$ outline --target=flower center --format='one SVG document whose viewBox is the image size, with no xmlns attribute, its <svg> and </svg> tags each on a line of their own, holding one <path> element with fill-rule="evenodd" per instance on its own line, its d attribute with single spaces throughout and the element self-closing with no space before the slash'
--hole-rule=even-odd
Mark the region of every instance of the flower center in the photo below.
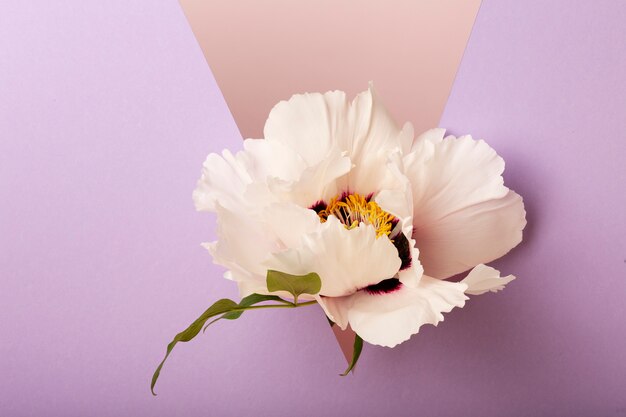
<svg viewBox="0 0 626 417">
<path fill-rule="evenodd" d="M 329 216 L 333 215 L 343 223 L 347 229 L 352 229 L 359 226 L 361 222 L 365 224 L 374 226 L 377 238 L 384 235 L 389 236 L 395 226 L 399 222 L 397 218 L 383 210 L 377 203 L 371 200 L 371 195 L 366 197 L 356 193 L 349 194 L 344 192 L 341 196 L 333 197 L 328 204 L 320 201 L 312 207 L 317 212 L 321 222 L 326 222 Z"/>
<path fill-rule="evenodd" d="M 364 196 L 357 193 L 348 193 L 344 193 L 331 199 L 329 203 L 321 200 L 309 207 L 318 214 L 321 223 L 325 223 L 330 215 L 334 215 L 349 230 L 357 227 L 362 223 L 374 226 L 376 230 L 376 237 L 387 236 L 398 251 L 398 255 L 401 260 L 401 271 L 409 268 L 412 264 L 412 258 L 410 242 L 401 230 L 394 230 L 399 222 L 399 219 L 383 210 L 377 203 L 371 200 L 372 195 Z M 398 288 L 400 284 L 396 278 L 390 278 L 367 288 L 372 293 L 380 293 L 393 291 Z"/>
</svg>

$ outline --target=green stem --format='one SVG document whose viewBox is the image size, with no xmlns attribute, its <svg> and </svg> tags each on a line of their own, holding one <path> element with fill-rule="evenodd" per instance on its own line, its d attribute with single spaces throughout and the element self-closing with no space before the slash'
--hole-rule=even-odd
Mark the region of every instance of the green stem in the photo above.
<svg viewBox="0 0 626 417">
<path fill-rule="evenodd" d="M 314 300 L 310 301 L 296 304 L 292 303 L 286 304 L 278 304 L 260 305 L 256 305 L 243 308 L 237 308 L 230 311 L 243 311 L 255 309 L 274 308 L 296 308 L 304 306 L 316 304 L 318 302 Z"/>
</svg>

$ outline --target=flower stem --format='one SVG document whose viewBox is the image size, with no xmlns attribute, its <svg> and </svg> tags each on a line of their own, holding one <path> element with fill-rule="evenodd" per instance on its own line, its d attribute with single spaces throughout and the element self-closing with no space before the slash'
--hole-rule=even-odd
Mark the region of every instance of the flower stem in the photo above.
<svg viewBox="0 0 626 417">
<path fill-rule="evenodd" d="M 296 308 L 316 304 L 318 301 L 313 300 L 311 301 L 305 302 L 294 304 L 295 303 L 284 304 L 280 304 L 258 305 L 250 306 L 243 308 L 236 308 L 230 311 L 243 311 L 255 309 L 274 308 Z"/>
</svg>

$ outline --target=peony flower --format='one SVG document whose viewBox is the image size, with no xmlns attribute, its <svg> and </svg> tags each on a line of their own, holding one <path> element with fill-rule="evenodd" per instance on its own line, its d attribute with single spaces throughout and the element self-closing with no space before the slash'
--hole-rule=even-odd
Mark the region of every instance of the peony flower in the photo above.
<svg viewBox="0 0 626 417">
<path fill-rule="evenodd" d="M 237 282 L 242 297 L 257 294 L 290 295 L 286 292 L 270 293 L 266 278 L 269 269 L 295 275 L 316 273 L 322 282 L 319 294 L 303 294 L 301 299 L 316 300 L 330 320 L 343 329 L 349 326 L 365 341 L 390 348 L 410 338 L 425 324 L 437 325 L 454 307 L 463 307 L 469 295 L 501 290 L 514 276 L 501 277 L 498 271 L 485 265 L 507 253 L 520 242 L 526 221 L 522 198 L 503 184 L 504 161 L 483 141 L 468 136 L 444 136 L 444 129 L 433 129 L 415 137 L 410 123 L 398 128 L 371 88 L 349 102 L 341 91 L 297 95 L 274 106 L 265 124 L 264 139 L 246 139 L 242 151 L 234 154 L 227 150 L 207 157 L 194 197 L 197 210 L 216 212 L 218 224 L 217 241 L 205 245 L 216 263 L 226 268 L 225 277 Z M 446 279 L 468 271 L 467 276 L 458 283 Z"/>
</svg>

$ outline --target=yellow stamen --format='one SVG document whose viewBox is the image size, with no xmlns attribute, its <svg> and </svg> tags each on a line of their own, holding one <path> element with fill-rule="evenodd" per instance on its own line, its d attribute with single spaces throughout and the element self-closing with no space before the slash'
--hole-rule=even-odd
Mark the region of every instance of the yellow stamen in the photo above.
<svg viewBox="0 0 626 417">
<path fill-rule="evenodd" d="M 328 217 L 332 215 L 336 216 L 349 230 L 359 226 L 360 222 L 374 226 L 377 232 L 376 238 L 385 235 L 389 236 L 394 225 L 395 217 L 381 209 L 376 202 L 367 200 L 364 196 L 354 193 L 344 197 L 338 196 L 332 198 L 326 208 L 318 212 L 321 223 L 326 222 Z"/>
</svg>

